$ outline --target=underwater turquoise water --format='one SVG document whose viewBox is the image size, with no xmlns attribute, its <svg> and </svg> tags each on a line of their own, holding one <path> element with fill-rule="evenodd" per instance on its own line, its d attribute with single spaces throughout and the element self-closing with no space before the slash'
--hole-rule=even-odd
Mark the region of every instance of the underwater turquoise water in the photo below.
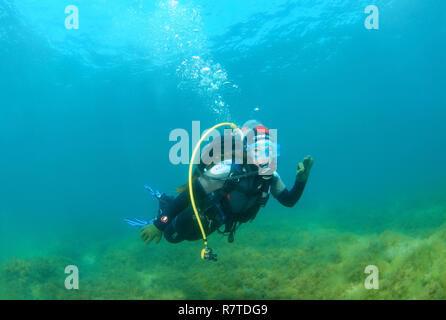
<svg viewBox="0 0 446 320">
<path fill-rule="evenodd" d="M 0 288 L 0 297 L 25 299 L 116 298 L 282 298 L 446 298 L 445 250 L 446 200 L 446 97 L 445 93 L 446 5 L 442 1 L 424 0 L 328 0 L 126 1 L 87 0 L 68 1 L 0 0 Z M 252 117 L 277 130 L 281 151 L 277 169 L 288 186 L 293 184 L 296 165 L 309 153 L 316 159 L 303 199 L 292 209 L 285 209 L 272 199 L 253 223 L 242 226 L 233 245 L 217 234 L 210 237 L 223 258 L 216 265 L 206 266 L 199 258 L 201 242 L 144 247 L 136 231 L 123 223 L 123 217 L 152 218 L 158 206 L 142 187 L 147 183 L 170 194 L 187 180 L 187 165 L 173 165 L 169 160 L 169 133 L 176 128 L 192 129 L 192 121 L 200 121 L 202 131 L 221 121 L 231 121 L 240 125 Z M 383 268 L 382 291 L 370 292 L 361 287 L 364 266 L 376 263 Z M 78 264 L 86 279 L 78 292 L 64 290 L 64 268 L 67 264 Z M 366 29 L 364 7 L 375 4 L 379 9 L 379 30 Z M 67 5 L 76 5 L 79 10 L 79 29 L 66 29 Z M 229 277 L 229 268 L 235 268 L 241 278 Z M 203 278 L 193 277 L 199 269 Z"/>
</svg>

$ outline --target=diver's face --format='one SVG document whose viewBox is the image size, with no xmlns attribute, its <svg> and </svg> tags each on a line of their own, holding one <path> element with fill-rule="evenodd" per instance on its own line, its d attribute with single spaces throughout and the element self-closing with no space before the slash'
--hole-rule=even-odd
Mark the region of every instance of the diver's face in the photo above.
<svg viewBox="0 0 446 320">
<path fill-rule="evenodd" d="M 260 170 L 267 168 L 271 168 L 274 163 L 276 158 L 275 155 L 274 145 L 270 141 L 266 140 L 262 140 L 252 144 L 248 148 L 249 154 L 253 164 L 257 165 Z"/>
<path fill-rule="evenodd" d="M 270 161 L 270 149 L 264 146 L 254 146 L 252 152 L 252 156 L 254 163 L 258 166 L 262 166 L 267 165 Z"/>
</svg>

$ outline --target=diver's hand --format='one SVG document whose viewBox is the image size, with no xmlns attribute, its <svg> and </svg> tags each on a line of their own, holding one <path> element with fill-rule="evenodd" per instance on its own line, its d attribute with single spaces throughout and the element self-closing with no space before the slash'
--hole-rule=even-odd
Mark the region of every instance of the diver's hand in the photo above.
<svg viewBox="0 0 446 320">
<path fill-rule="evenodd" d="M 141 229 L 141 237 L 143 241 L 147 244 L 149 244 L 154 238 L 157 245 L 160 241 L 162 237 L 163 232 L 156 227 L 155 225 L 151 224 L 147 226 L 146 226 Z"/>
<path fill-rule="evenodd" d="M 297 175 L 297 180 L 303 182 L 307 180 L 309 176 L 314 160 L 311 156 L 306 156 L 303 161 L 298 164 Z"/>
</svg>

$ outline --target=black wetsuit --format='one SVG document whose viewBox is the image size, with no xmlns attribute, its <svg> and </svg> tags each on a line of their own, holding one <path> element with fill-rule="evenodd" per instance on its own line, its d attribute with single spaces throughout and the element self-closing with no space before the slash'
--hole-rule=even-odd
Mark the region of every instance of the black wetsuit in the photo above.
<svg viewBox="0 0 446 320">
<path fill-rule="evenodd" d="M 196 180 L 193 185 L 195 198 L 203 226 L 207 236 L 224 225 L 224 232 L 228 232 L 232 238 L 236 225 L 254 219 L 261 206 L 265 205 L 270 193 L 284 206 L 291 207 L 299 200 L 307 183 L 296 180 L 291 190 L 286 189 L 277 173 L 268 180 L 260 176 L 253 176 L 246 178 L 246 185 L 243 189 L 244 180 L 240 180 L 210 194 L 205 192 L 200 182 Z M 186 240 L 192 241 L 200 239 L 202 235 L 190 202 L 189 191 L 188 189 L 174 198 L 164 195 L 161 201 L 159 215 L 154 221 L 154 225 L 163 232 L 165 237 L 169 242 L 176 243 Z M 243 206 L 237 206 L 239 197 L 245 199 Z"/>
</svg>

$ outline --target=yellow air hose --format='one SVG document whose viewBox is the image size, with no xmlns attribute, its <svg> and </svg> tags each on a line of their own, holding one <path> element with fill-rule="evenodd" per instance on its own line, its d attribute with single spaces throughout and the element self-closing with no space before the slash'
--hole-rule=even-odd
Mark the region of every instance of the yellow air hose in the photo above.
<svg viewBox="0 0 446 320">
<path fill-rule="evenodd" d="M 200 148 L 201 144 L 208 136 L 212 131 L 220 127 L 225 126 L 229 126 L 233 128 L 233 129 L 237 129 L 237 126 L 233 123 L 228 122 L 224 122 L 216 125 L 211 128 L 205 132 L 198 142 L 193 151 L 190 162 L 189 167 L 188 182 L 190 198 L 192 207 L 195 215 L 202 234 L 203 239 L 205 248 L 201 252 L 201 258 L 204 260 L 216 260 L 216 255 L 212 255 L 212 249 L 208 248 L 207 237 L 202 224 L 196 205 L 193 192 L 192 181 L 192 176 L 194 161 L 197 153 Z"/>
</svg>

